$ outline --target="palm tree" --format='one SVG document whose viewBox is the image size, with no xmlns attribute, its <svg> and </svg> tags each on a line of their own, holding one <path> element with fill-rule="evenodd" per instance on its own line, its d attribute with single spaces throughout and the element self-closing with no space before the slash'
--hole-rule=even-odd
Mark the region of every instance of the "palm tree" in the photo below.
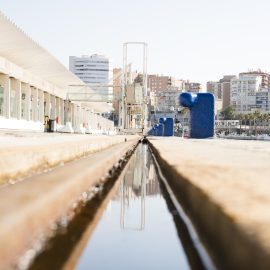
<svg viewBox="0 0 270 270">
<path fill-rule="evenodd" d="M 223 118 L 223 120 L 233 120 L 235 117 L 235 110 L 232 106 L 228 106 L 227 108 L 221 111 L 221 114 Z"/>
<path fill-rule="evenodd" d="M 267 127 L 268 131 L 267 132 L 269 135 L 269 127 L 270 117 L 270 113 L 266 114 L 267 118 L 266 116 Z"/>
<path fill-rule="evenodd" d="M 251 121 L 253 117 L 252 113 L 248 113 L 247 115 L 248 123 L 248 135 L 250 135 L 251 129 Z"/>
<path fill-rule="evenodd" d="M 254 114 L 254 119 L 255 131 L 255 135 L 257 135 L 257 127 L 258 121 L 256 121 L 261 119 L 261 112 L 259 111 L 255 111 Z"/>
<path fill-rule="evenodd" d="M 264 114 L 262 114 L 261 118 L 262 120 L 262 124 L 261 122 L 262 126 L 262 133 L 266 133 L 266 125 L 267 115 L 265 112 Z"/>
<path fill-rule="evenodd" d="M 249 135 L 253 134 L 252 133 L 251 128 L 251 124 L 254 119 L 254 114 L 253 113 L 249 113 L 248 115 L 249 125 Z"/>
<path fill-rule="evenodd" d="M 244 121 L 245 125 L 245 132 L 246 134 L 247 126 L 247 122 L 249 119 L 249 115 L 248 114 L 244 114 L 244 119 L 245 123 Z"/>
<path fill-rule="evenodd" d="M 239 119 L 240 129 L 239 133 L 241 134 L 241 131 L 243 122 L 241 122 L 245 119 L 245 115 L 243 113 L 239 113 L 241 114 L 238 114 L 237 118 Z"/>
</svg>

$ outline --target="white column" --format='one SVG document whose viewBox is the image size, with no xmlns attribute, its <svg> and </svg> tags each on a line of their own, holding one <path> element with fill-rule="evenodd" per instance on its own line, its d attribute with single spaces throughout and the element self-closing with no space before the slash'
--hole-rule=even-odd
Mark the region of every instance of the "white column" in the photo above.
<svg viewBox="0 0 270 270">
<path fill-rule="evenodd" d="M 22 102 L 22 94 L 21 85 L 21 81 L 18 80 L 17 96 L 16 98 L 17 104 L 17 118 L 20 120 L 22 116 L 22 112 L 21 108 Z"/>
<path fill-rule="evenodd" d="M 58 118 L 58 122 L 60 125 L 60 98 L 58 97 L 56 97 L 56 118 L 54 119 Z"/>
<path fill-rule="evenodd" d="M 51 119 L 55 119 L 56 117 L 56 97 L 53 95 L 51 95 L 51 113 L 50 117 Z"/>
<path fill-rule="evenodd" d="M 21 119 L 21 83 L 18 79 L 12 78 L 10 80 L 10 85 L 11 89 L 15 92 L 14 102 L 13 106 L 14 113 L 13 117 L 19 119 Z"/>
<path fill-rule="evenodd" d="M 10 79 L 8 75 L 4 74 L 0 74 L 0 83 L 4 89 L 4 105 L 3 107 L 4 111 L 3 115 L 7 118 L 10 118 Z"/>
<path fill-rule="evenodd" d="M 29 121 L 30 119 L 30 103 L 31 89 L 29 84 L 27 83 L 22 82 L 21 86 L 21 90 L 23 94 L 24 93 L 25 111 L 24 113 L 25 117 L 24 118 Z"/>
<path fill-rule="evenodd" d="M 75 116 L 75 105 L 72 103 L 70 103 L 70 112 L 71 118 L 72 126 L 75 127 L 75 121 L 76 123 Z"/>
<path fill-rule="evenodd" d="M 38 103 L 39 109 L 39 121 L 42 123 L 44 123 L 44 92 L 42 90 L 38 90 L 38 101 L 39 105 Z"/>
<path fill-rule="evenodd" d="M 64 113 L 65 115 L 64 109 L 65 105 L 64 107 L 64 100 L 62 99 L 60 99 L 60 108 L 59 123 L 62 125 L 66 124 L 64 122 Z"/>
<path fill-rule="evenodd" d="M 74 129 L 75 129 L 79 127 L 79 123 L 80 113 L 79 106 L 76 104 L 74 104 L 74 121 L 75 119 L 74 124 Z"/>
<path fill-rule="evenodd" d="M 38 113 L 39 108 L 38 101 L 38 89 L 35 87 L 31 87 L 31 91 L 32 101 L 31 105 L 32 107 L 32 115 L 31 120 L 36 121 L 34 122 L 38 121 L 39 117 L 39 111 Z"/>
<path fill-rule="evenodd" d="M 71 113 L 70 108 L 71 110 L 70 106 L 70 102 L 66 100 L 64 102 L 64 124 L 66 125 L 67 122 L 71 122 L 70 117 Z"/>
</svg>

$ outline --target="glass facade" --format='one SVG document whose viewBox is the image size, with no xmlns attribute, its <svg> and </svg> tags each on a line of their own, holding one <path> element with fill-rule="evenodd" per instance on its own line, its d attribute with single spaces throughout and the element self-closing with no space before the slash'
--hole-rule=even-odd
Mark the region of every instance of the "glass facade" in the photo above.
<svg viewBox="0 0 270 270">
<path fill-rule="evenodd" d="M 26 119 L 26 95 L 27 94 L 23 93 L 21 95 L 21 119 Z"/>
<path fill-rule="evenodd" d="M 4 116 L 4 89 L 0 84 L 0 116 Z"/>
<path fill-rule="evenodd" d="M 35 95 L 31 94 L 30 99 L 30 120 L 34 120 L 34 113 L 33 104 L 34 96 Z"/>
</svg>

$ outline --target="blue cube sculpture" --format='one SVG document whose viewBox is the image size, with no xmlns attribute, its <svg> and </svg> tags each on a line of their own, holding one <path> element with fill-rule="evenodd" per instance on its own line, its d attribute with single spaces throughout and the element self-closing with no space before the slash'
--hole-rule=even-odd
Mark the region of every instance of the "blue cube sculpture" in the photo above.
<svg viewBox="0 0 270 270">
<path fill-rule="evenodd" d="M 164 125 L 164 129 L 163 136 L 173 136 L 174 134 L 174 119 L 172 118 L 160 118 L 159 120 L 160 124 L 163 124 Z"/>
<path fill-rule="evenodd" d="M 185 92 L 185 93 L 180 94 L 179 98 L 180 104 L 185 107 L 189 108 L 190 112 L 190 138 L 206 138 L 214 136 L 214 98 L 213 94 L 209 93 L 197 93 L 199 94 Z"/>
</svg>

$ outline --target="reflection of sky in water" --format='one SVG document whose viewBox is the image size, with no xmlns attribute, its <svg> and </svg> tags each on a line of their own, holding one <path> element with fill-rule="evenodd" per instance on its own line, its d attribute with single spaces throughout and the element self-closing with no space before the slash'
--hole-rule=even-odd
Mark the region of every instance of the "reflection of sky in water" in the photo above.
<svg viewBox="0 0 270 270">
<path fill-rule="evenodd" d="M 122 181 L 115 198 L 110 201 L 97 227 L 83 253 L 78 264 L 78 269 L 137 269 L 189 269 L 189 265 L 176 231 L 173 219 L 167 208 L 166 202 L 160 194 L 159 187 L 156 177 L 152 160 L 149 153 L 140 153 L 147 150 L 146 146 L 140 145 L 136 151 L 126 175 Z M 145 219 L 145 226 L 141 225 Z M 146 170 L 142 169 L 145 167 L 149 168 Z"/>
</svg>

